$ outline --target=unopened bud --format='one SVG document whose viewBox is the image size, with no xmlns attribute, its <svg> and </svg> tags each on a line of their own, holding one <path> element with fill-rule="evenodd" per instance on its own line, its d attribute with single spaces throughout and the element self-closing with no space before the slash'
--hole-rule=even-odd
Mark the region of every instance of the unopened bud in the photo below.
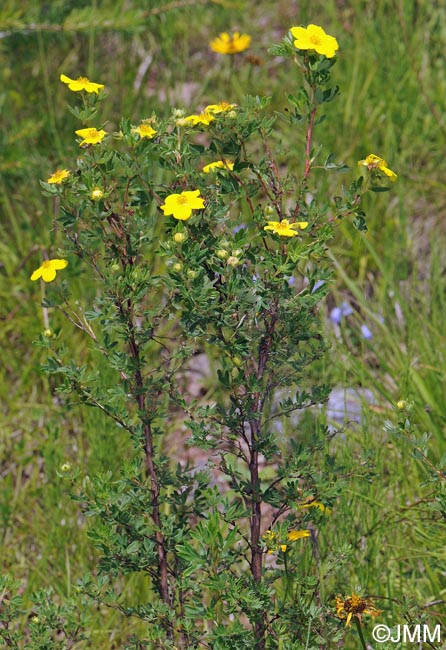
<svg viewBox="0 0 446 650">
<path fill-rule="evenodd" d="M 227 260 L 227 264 L 230 266 L 234 267 L 238 266 L 241 262 L 239 258 L 234 256 L 230 256 Z"/>
<path fill-rule="evenodd" d="M 104 194 L 103 190 L 100 190 L 102 189 L 96 187 L 96 188 L 93 189 L 90 195 L 90 198 L 94 201 L 98 201 L 102 199 Z"/>
<path fill-rule="evenodd" d="M 173 118 L 178 120 L 179 119 L 183 118 L 185 115 L 185 110 L 183 109 L 174 108 L 173 110 L 172 108 L 172 114 Z"/>
<path fill-rule="evenodd" d="M 180 244 L 182 244 L 186 239 L 186 234 L 182 232 L 178 232 L 174 234 L 173 238 L 175 243 Z"/>
<path fill-rule="evenodd" d="M 217 256 L 218 257 L 223 260 L 228 258 L 229 256 L 229 254 L 227 250 L 223 249 L 219 249 L 216 254 Z"/>
<path fill-rule="evenodd" d="M 173 271 L 177 272 L 181 272 L 181 271 L 183 268 L 183 264 L 179 262 L 175 263 L 174 263 L 172 267 Z"/>
<path fill-rule="evenodd" d="M 194 279 L 197 275 L 197 271 L 193 270 L 194 269 L 189 269 L 187 272 L 187 277 L 191 279 Z"/>
</svg>

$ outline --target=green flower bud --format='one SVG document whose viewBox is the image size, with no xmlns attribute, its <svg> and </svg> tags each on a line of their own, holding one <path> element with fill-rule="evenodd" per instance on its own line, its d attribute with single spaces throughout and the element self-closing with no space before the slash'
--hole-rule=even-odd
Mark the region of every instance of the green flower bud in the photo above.
<svg viewBox="0 0 446 650">
<path fill-rule="evenodd" d="M 216 254 L 217 256 L 218 257 L 223 260 L 228 258 L 229 256 L 229 254 L 227 250 L 223 249 L 219 249 Z"/>
<path fill-rule="evenodd" d="M 234 256 L 230 256 L 227 260 L 227 264 L 230 266 L 234 267 L 238 266 L 241 262 L 241 261 L 238 257 Z"/>
<path fill-rule="evenodd" d="M 179 119 L 184 117 L 186 113 L 184 109 L 181 109 L 175 108 L 173 109 L 172 110 L 172 117 L 175 119 Z"/>
</svg>

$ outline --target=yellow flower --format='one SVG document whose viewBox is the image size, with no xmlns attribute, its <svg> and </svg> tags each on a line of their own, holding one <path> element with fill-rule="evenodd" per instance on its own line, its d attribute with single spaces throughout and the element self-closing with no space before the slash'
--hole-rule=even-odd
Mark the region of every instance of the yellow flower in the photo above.
<svg viewBox="0 0 446 650">
<path fill-rule="evenodd" d="M 324 30 L 319 26 L 310 23 L 307 28 L 301 27 L 292 27 L 290 31 L 294 38 L 295 38 L 294 45 L 297 49 L 304 50 L 313 50 L 320 54 L 324 55 L 328 58 L 333 58 L 339 48 L 336 38 L 326 34 Z"/>
<path fill-rule="evenodd" d="M 374 618 L 383 612 L 380 610 L 376 609 L 371 599 L 362 597 L 353 593 L 351 596 L 343 598 L 339 596 L 336 597 L 336 613 L 339 618 L 343 620 L 346 619 L 346 627 L 350 624 L 352 617 L 356 617 L 361 624 L 362 620 L 362 615 L 367 614 Z"/>
<path fill-rule="evenodd" d="M 204 173 L 208 173 L 216 169 L 222 168 L 223 169 L 228 169 L 232 172 L 234 165 L 234 163 L 229 161 L 215 161 L 217 162 L 209 163 L 210 164 L 204 166 L 202 170 Z"/>
<path fill-rule="evenodd" d="M 249 35 L 236 32 L 231 36 L 227 33 L 223 32 L 209 43 L 210 48 L 214 51 L 221 54 L 234 54 L 242 52 L 250 47 L 251 42 L 251 38 Z"/>
<path fill-rule="evenodd" d="M 231 110 L 237 105 L 235 104 L 231 104 L 227 102 L 224 101 L 217 104 L 214 104 L 206 106 L 204 110 L 206 112 L 212 113 L 213 114 L 217 114 L 222 112 L 226 112 Z"/>
<path fill-rule="evenodd" d="M 133 127 L 132 130 L 133 133 L 137 133 L 140 137 L 141 138 L 149 138 L 149 139 L 153 138 L 157 131 L 153 129 L 150 125 L 150 124 L 144 122 L 138 127 Z"/>
<path fill-rule="evenodd" d="M 40 267 L 34 271 L 30 278 L 33 282 L 41 277 L 44 282 L 51 282 L 55 279 L 56 275 L 56 271 L 63 269 L 68 265 L 68 261 L 61 259 L 53 259 L 44 261 Z"/>
<path fill-rule="evenodd" d="M 304 538 L 310 537 L 310 530 L 306 529 L 304 530 L 293 530 L 289 531 L 288 536 L 288 541 L 295 541 Z"/>
<path fill-rule="evenodd" d="M 80 145 L 96 144 L 100 142 L 106 136 L 106 131 L 102 129 L 98 130 L 95 128 L 86 128 L 75 131 L 75 134 L 80 136 L 83 139 Z"/>
<path fill-rule="evenodd" d="M 79 77 L 75 80 L 71 79 L 65 75 L 61 73 L 60 79 L 63 83 L 67 84 L 69 89 L 75 92 L 83 91 L 84 90 L 89 93 L 94 93 L 98 94 L 100 89 L 104 88 L 104 85 L 92 82 L 86 77 Z"/>
<path fill-rule="evenodd" d="M 70 171 L 65 169 L 61 170 L 58 170 L 55 172 L 48 178 L 47 183 L 52 184 L 60 184 L 70 175 Z"/>
<path fill-rule="evenodd" d="M 328 514 L 331 512 L 330 508 L 326 507 L 325 505 L 320 502 L 316 501 L 311 501 L 311 502 L 303 504 L 299 506 L 299 509 L 313 508 L 317 508 L 322 512 Z"/>
<path fill-rule="evenodd" d="M 275 552 L 280 548 L 282 552 L 286 553 L 287 549 L 287 544 L 283 543 L 277 539 L 276 533 L 270 530 L 267 530 L 262 537 L 262 538 L 266 543 L 268 549 L 266 554 L 271 554 Z M 288 534 L 288 542 L 292 542 L 301 539 L 306 538 L 310 536 L 310 530 L 291 530 Z"/>
<path fill-rule="evenodd" d="M 369 154 L 366 159 L 358 161 L 358 165 L 367 166 L 369 171 L 378 170 L 384 173 L 390 180 L 394 182 L 397 178 L 397 174 L 388 168 L 386 161 L 379 157 L 374 154 Z"/>
<path fill-rule="evenodd" d="M 308 222 L 297 222 L 290 224 L 288 219 L 284 219 L 280 222 L 272 221 L 268 221 L 268 225 L 264 227 L 264 230 L 269 230 L 280 236 L 288 237 L 292 237 L 297 235 L 296 229 L 304 229 L 308 226 Z"/>
<path fill-rule="evenodd" d="M 199 114 L 194 114 L 189 116 L 182 119 L 182 123 L 186 123 L 190 122 L 194 125 L 200 124 L 209 125 L 211 121 L 215 120 L 215 117 L 208 111 L 204 110 Z"/>
<path fill-rule="evenodd" d="M 190 218 L 193 210 L 196 209 L 204 209 L 204 199 L 200 195 L 200 190 L 195 190 L 193 191 L 184 191 L 180 194 L 176 193 L 170 195 L 165 198 L 165 203 L 160 206 L 166 216 L 173 215 L 173 217 L 179 220 L 186 220 Z"/>
</svg>

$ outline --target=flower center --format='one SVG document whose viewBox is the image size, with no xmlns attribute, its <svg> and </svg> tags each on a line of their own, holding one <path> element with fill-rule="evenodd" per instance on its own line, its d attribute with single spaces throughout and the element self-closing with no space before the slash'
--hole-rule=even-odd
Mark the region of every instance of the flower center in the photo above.
<svg viewBox="0 0 446 650">
<path fill-rule="evenodd" d="M 187 204 L 188 200 L 186 196 L 184 196 L 180 195 L 177 200 L 177 203 L 182 205 Z"/>
<path fill-rule="evenodd" d="M 361 597 L 357 595 L 353 595 L 352 597 L 346 600 L 344 604 L 346 612 L 351 613 L 358 613 L 363 612 L 366 608 L 367 604 Z"/>
<path fill-rule="evenodd" d="M 278 223 L 278 228 L 277 226 L 278 231 L 282 232 L 286 232 L 289 229 L 290 225 L 288 221 L 288 220 L 285 219 Z"/>
<path fill-rule="evenodd" d="M 51 264 L 49 260 L 47 260 L 43 262 L 42 265 L 43 268 L 47 268 L 51 267 Z"/>
<path fill-rule="evenodd" d="M 81 77 L 77 78 L 77 81 L 80 82 L 85 83 L 89 83 L 89 79 L 85 77 Z"/>
<path fill-rule="evenodd" d="M 322 39 L 318 36 L 316 35 L 312 35 L 310 38 L 311 43 L 315 45 L 316 46 L 321 44 L 322 43 Z"/>
</svg>

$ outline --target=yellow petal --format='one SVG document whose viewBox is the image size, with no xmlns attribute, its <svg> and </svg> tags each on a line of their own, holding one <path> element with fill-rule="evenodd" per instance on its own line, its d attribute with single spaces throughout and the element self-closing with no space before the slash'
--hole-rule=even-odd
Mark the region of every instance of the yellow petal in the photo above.
<svg viewBox="0 0 446 650">
<path fill-rule="evenodd" d="M 60 270 L 66 268 L 69 262 L 63 259 L 53 259 L 55 260 L 51 260 L 52 264 L 52 267 L 57 270 Z"/>
<path fill-rule="evenodd" d="M 42 273 L 42 268 L 40 267 L 34 271 L 30 277 L 31 281 L 35 281 L 41 277 Z"/>
<path fill-rule="evenodd" d="M 306 529 L 307 530 L 291 530 L 288 535 L 288 540 L 291 541 L 295 541 L 303 538 L 310 537 L 310 530 Z"/>
<path fill-rule="evenodd" d="M 56 276 L 56 269 L 51 267 L 47 267 L 49 268 L 44 268 L 42 271 L 42 279 L 46 282 L 50 282 L 54 280 Z"/>
</svg>

